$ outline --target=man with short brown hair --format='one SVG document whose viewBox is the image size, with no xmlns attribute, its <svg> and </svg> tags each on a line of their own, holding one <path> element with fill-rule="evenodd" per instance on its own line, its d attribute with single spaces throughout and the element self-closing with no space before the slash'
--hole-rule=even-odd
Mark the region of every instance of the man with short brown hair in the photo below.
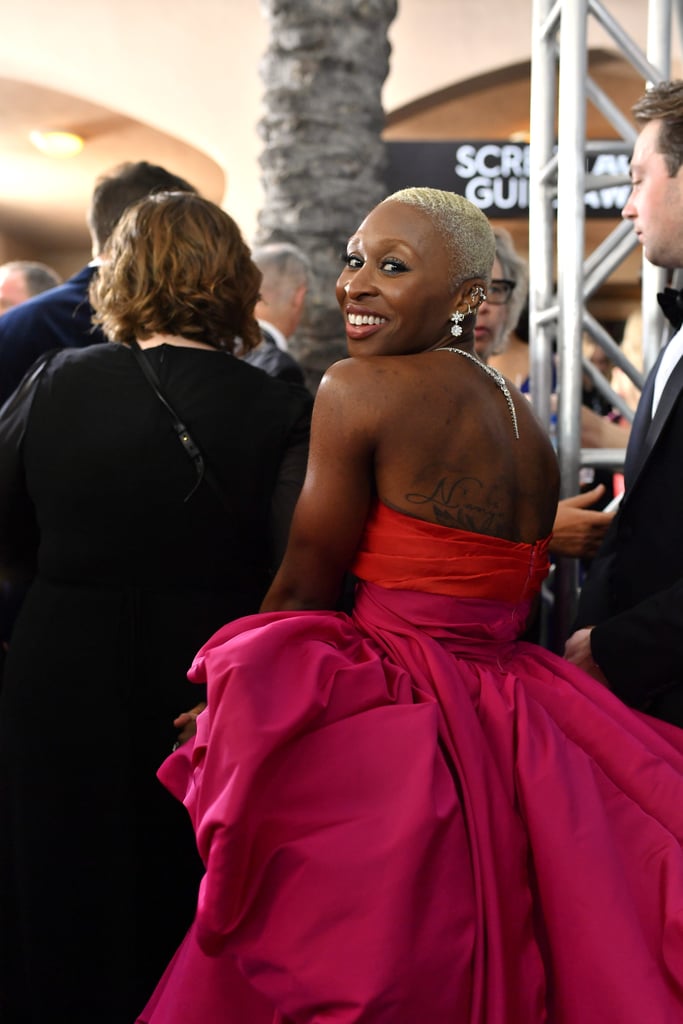
<svg viewBox="0 0 683 1024">
<path fill-rule="evenodd" d="M 609 686 L 624 702 L 662 719 L 683 727 L 683 546 L 680 539 L 683 514 L 683 345 L 683 296 L 669 288 L 658 297 L 676 330 L 646 380 L 631 431 L 625 462 L 625 493 L 622 504 L 589 571 L 580 599 L 576 631 L 568 640 L 564 656 Z M 671 270 L 683 264 L 683 81 L 669 81 L 655 86 L 635 104 L 633 111 L 640 130 L 631 161 L 632 190 L 621 216 L 631 221 L 648 261 Z"/>
<path fill-rule="evenodd" d="M 5 401 L 18 385 L 26 372 L 41 355 L 55 348 L 80 347 L 107 341 L 102 332 L 92 324 L 92 309 L 88 297 L 89 282 L 96 271 L 102 250 L 113 228 L 126 208 L 139 199 L 157 191 L 197 191 L 188 182 L 162 167 L 141 161 L 121 164 L 100 177 L 95 184 L 88 214 L 93 260 L 65 282 L 47 292 L 29 299 L 0 317 L 0 403 Z"/>
</svg>

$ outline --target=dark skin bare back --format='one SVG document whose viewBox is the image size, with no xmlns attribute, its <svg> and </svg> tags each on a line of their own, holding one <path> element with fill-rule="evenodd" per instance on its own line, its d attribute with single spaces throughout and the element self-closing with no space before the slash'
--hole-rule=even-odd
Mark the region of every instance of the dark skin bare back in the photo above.
<svg viewBox="0 0 683 1024">
<path fill-rule="evenodd" d="M 482 367 L 461 355 L 439 349 L 456 343 L 450 332 L 449 316 L 457 309 L 466 312 L 487 281 L 476 276 L 451 289 L 445 244 L 425 212 L 391 201 L 374 209 L 349 244 L 351 257 L 339 280 L 337 293 L 346 321 L 350 358 L 332 365 L 323 378 L 315 402 L 307 476 L 294 517 L 286 556 L 261 609 L 334 608 L 345 572 L 351 564 L 374 498 L 399 511 L 430 522 L 525 543 L 533 543 L 551 533 L 560 483 L 556 457 L 528 402 L 509 384 L 518 420 L 519 439 L 515 438 L 511 415 L 503 393 Z M 473 354 L 474 315 L 467 315 L 456 346 Z M 398 270 L 392 259 L 408 268 Z"/>
</svg>

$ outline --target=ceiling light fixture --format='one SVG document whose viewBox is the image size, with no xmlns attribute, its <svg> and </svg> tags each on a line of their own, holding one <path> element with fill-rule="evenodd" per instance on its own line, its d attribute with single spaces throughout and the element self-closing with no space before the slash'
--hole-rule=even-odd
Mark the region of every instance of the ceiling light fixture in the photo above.
<svg viewBox="0 0 683 1024">
<path fill-rule="evenodd" d="M 528 128 L 511 132 L 508 137 L 511 142 L 520 143 L 530 143 L 530 132 Z"/>
<path fill-rule="evenodd" d="M 69 158 L 78 155 L 84 147 L 84 139 L 75 133 L 63 131 L 41 131 L 35 130 L 30 132 L 29 137 L 32 144 L 44 155 L 57 158 Z"/>
</svg>

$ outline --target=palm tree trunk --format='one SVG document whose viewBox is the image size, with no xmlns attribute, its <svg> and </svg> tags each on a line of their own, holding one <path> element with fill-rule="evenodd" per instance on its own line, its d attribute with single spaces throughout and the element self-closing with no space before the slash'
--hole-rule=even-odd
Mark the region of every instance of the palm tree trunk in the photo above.
<svg viewBox="0 0 683 1024">
<path fill-rule="evenodd" d="M 341 268 L 340 255 L 348 238 L 368 211 L 386 194 L 384 145 L 380 136 L 385 122 L 380 93 L 388 71 L 390 48 L 387 32 L 397 10 L 397 0 L 262 0 L 262 6 L 270 22 L 270 41 L 261 66 L 266 112 L 259 125 L 264 144 L 261 161 L 265 200 L 259 219 L 257 242 L 287 241 L 297 244 L 309 257 L 313 271 L 303 321 L 293 340 L 292 351 L 305 368 L 310 385 L 315 387 L 326 367 L 346 354 L 342 323 L 333 288 Z"/>
</svg>

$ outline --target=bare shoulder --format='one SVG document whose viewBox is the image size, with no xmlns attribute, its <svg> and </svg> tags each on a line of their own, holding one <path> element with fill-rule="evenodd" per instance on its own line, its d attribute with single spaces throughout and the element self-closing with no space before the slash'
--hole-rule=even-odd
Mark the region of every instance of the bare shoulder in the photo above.
<svg viewBox="0 0 683 1024">
<path fill-rule="evenodd" d="M 349 357 L 332 364 L 325 373 L 318 388 L 316 403 L 319 408 L 360 408 L 378 410 L 393 400 L 397 400 L 401 379 L 408 381 L 407 365 L 411 357 L 401 356 L 369 356 L 360 358 Z"/>
<path fill-rule="evenodd" d="M 355 357 L 348 357 L 335 362 L 326 370 L 319 387 L 325 388 L 330 386 L 339 387 L 363 385 L 372 386 L 388 374 L 393 375 L 400 373 L 404 370 L 411 357 L 404 356 L 366 356 L 361 358 Z"/>
</svg>

